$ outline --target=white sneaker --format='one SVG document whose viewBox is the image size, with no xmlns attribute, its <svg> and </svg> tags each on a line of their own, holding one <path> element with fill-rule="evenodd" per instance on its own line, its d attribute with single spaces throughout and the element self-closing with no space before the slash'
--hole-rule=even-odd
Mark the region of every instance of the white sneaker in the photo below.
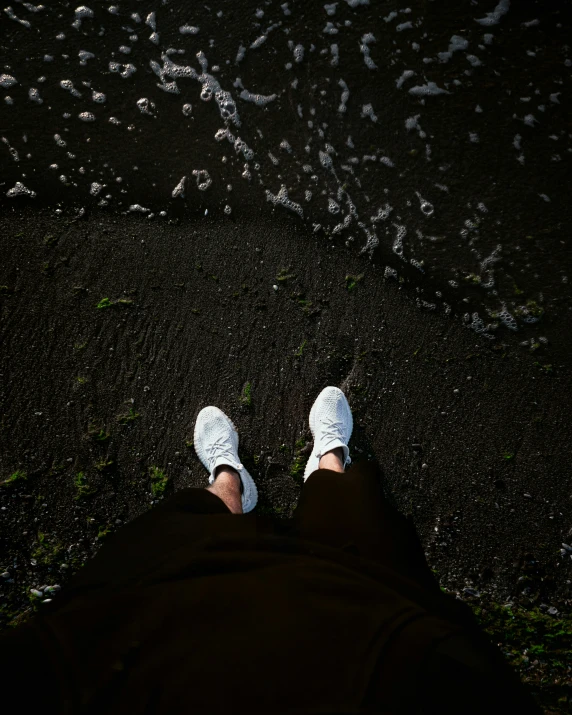
<svg viewBox="0 0 572 715">
<path fill-rule="evenodd" d="M 210 474 L 208 483 L 212 485 L 215 480 L 215 471 L 218 466 L 225 465 L 232 467 L 238 472 L 243 486 L 242 501 L 243 514 L 249 512 L 256 506 L 258 496 L 257 489 L 253 479 L 241 463 L 238 454 L 239 437 L 236 428 L 230 419 L 219 409 L 213 406 L 209 406 L 202 409 L 197 418 L 194 433 L 194 447 L 199 458 Z"/>
<path fill-rule="evenodd" d="M 322 455 L 341 446 L 343 453 L 343 464 L 345 469 L 351 462 L 348 445 L 353 429 L 353 420 L 350 407 L 344 393 L 337 387 L 330 386 L 323 389 L 315 401 L 311 409 L 309 420 L 311 432 L 314 438 L 314 445 L 304 473 L 304 482 L 311 473 L 319 468 L 319 462 Z"/>
</svg>

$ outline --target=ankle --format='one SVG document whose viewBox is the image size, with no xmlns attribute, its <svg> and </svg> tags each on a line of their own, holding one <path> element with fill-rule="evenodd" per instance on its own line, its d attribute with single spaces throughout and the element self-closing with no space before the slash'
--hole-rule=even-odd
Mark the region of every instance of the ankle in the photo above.
<svg viewBox="0 0 572 715">
<path fill-rule="evenodd" d="M 242 491 L 242 482 L 237 470 L 228 465 L 219 465 L 215 470 L 214 477 L 215 481 L 219 486 L 231 489 L 236 488 L 240 494 Z"/>
<path fill-rule="evenodd" d="M 330 470 L 342 473 L 345 471 L 344 464 L 344 456 L 342 447 L 338 447 L 323 454 L 320 459 L 319 464 L 319 469 L 330 469 Z"/>
<path fill-rule="evenodd" d="M 233 514 L 242 514 L 242 499 L 241 494 L 242 482 L 238 473 L 235 469 L 226 465 L 222 465 L 215 470 L 215 481 L 206 489 L 219 497 Z"/>
</svg>

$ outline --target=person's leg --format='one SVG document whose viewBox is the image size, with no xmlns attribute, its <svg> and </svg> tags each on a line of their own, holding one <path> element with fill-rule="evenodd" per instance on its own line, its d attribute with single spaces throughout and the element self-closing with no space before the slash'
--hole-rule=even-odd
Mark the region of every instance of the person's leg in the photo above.
<svg viewBox="0 0 572 715">
<path fill-rule="evenodd" d="M 311 474 L 304 486 L 294 517 L 293 535 L 346 550 L 360 557 L 376 561 L 430 588 L 439 588 L 426 562 L 423 550 L 412 522 L 397 511 L 384 496 L 379 468 L 375 462 L 359 462 L 343 472 L 338 461 L 337 469 L 321 468 Z"/>
<path fill-rule="evenodd" d="M 241 487 L 241 480 L 238 472 L 230 466 L 222 465 L 215 470 L 215 482 L 205 489 L 219 497 L 233 514 L 242 514 Z"/>
<path fill-rule="evenodd" d="M 219 496 L 234 514 L 248 513 L 255 507 L 258 497 L 256 486 L 251 476 L 241 463 L 238 453 L 239 438 L 237 430 L 231 420 L 217 407 L 209 406 L 202 409 L 197 418 L 194 433 L 194 444 L 197 455 L 209 473 L 209 491 Z M 236 489 L 237 483 L 240 490 L 237 497 Z"/>
<path fill-rule="evenodd" d="M 254 533 L 257 527 L 254 521 L 233 518 L 256 505 L 257 491 L 252 479 L 240 463 L 238 456 L 238 435 L 230 420 L 218 408 L 210 407 L 202 410 L 198 417 L 195 429 L 195 446 L 201 460 L 210 473 L 210 485 L 205 489 L 199 488 L 183 489 L 124 526 L 106 541 L 98 553 L 72 580 L 66 591 L 118 582 L 136 582 L 141 575 L 160 568 L 172 552 L 182 548 L 192 550 L 195 544 L 203 541 L 210 536 L 222 533 Z"/>
<path fill-rule="evenodd" d="M 319 463 L 319 469 L 328 469 L 332 471 L 343 473 L 345 469 L 343 462 L 343 451 L 341 447 L 330 451 L 321 456 Z"/>
<path fill-rule="evenodd" d="M 413 524 L 396 510 L 384 496 L 379 468 L 376 464 L 362 462 L 345 470 L 350 461 L 348 445 L 353 425 L 350 407 L 343 393 L 336 388 L 328 387 L 317 397 L 310 414 L 310 426 L 315 442 L 305 473 L 305 483 L 293 520 L 291 535 L 346 550 L 359 556 L 380 562 L 434 589 L 436 583 L 426 563 L 423 551 Z"/>
</svg>

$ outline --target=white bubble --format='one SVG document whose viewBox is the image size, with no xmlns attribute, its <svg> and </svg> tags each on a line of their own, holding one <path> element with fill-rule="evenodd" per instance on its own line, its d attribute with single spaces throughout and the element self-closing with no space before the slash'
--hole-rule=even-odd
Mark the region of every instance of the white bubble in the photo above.
<svg viewBox="0 0 572 715">
<path fill-rule="evenodd" d="M 94 114 L 90 112 L 83 112 L 78 115 L 79 119 L 85 122 L 92 122 L 96 120 L 96 118 Z"/>
<path fill-rule="evenodd" d="M 182 108 L 182 111 L 183 115 L 187 117 L 191 115 L 192 111 L 192 105 L 189 103 L 185 103 Z"/>
<path fill-rule="evenodd" d="M 330 45 L 330 50 L 332 57 L 330 63 L 332 67 L 337 67 L 339 63 L 339 49 L 338 44 L 334 43 Z"/>
<path fill-rule="evenodd" d="M 8 190 L 6 194 L 7 197 L 12 198 L 19 196 L 27 196 L 31 198 L 36 197 L 36 192 L 29 189 L 21 182 L 16 182 L 14 187 Z"/>
<path fill-rule="evenodd" d="M 137 105 L 141 113 L 147 115 L 152 116 L 155 109 L 155 105 L 152 101 L 145 97 L 138 99 L 137 101 Z"/>
<path fill-rule="evenodd" d="M 396 81 L 396 86 L 397 88 L 401 88 L 404 82 L 416 74 L 413 70 L 404 70 L 402 74 Z"/>
<path fill-rule="evenodd" d="M 204 191 L 208 189 L 212 185 L 212 180 L 207 170 L 193 170 L 192 173 L 196 178 L 197 186 L 199 190 Z"/>
<path fill-rule="evenodd" d="M 403 258 L 403 240 L 406 235 L 407 231 L 405 225 L 393 224 L 397 231 L 396 236 L 393 242 L 392 248 L 393 252 L 401 258 Z"/>
<path fill-rule="evenodd" d="M 30 100 L 38 104 L 42 104 L 43 103 L 43 99 L 41 97 L 37 88 L 30 88 L 28 92 L 28 96 Z"/>
<path fill-rule="evenodd" d="M 186 180 L 187 176 L 183 176 L 182 178 L 172 192 L 172 197 L 175 198 L 180 197 L 184 198 L 184 192 Z"/>
<path fill-rule="evenodd" d="M 75 29 L 79 30 L 82 24 L 83 19 L 88 18 L 93 18 L 94 14 L 93 10 L 86 6 L 79 6 L 75 11 L 75 21 L 71 24 Z"/>
<path fill-rule="evenodd" d="M 193 26 L 186 24 L 179 27 L 179 32 L 182 34 L 189 34 L 194 35 L 199 33 L 199 27 Z"/>
<path fill-rule="evenodd" d="M 80 65 L 84 66 L 87 65 L 87 60 L 94 58 L 95 56 L 94 54 L 88 51 L 84 50 L 80 50 L 78 53 L 78 56 L 80 60 Z"/>
<path fill-rule="evenodd" d="M 246 49 L 243 45 L 240 45 L 238 49 L 237 54 L 235 59 L 235 63 L 238 64 L 241 62 L 245 55 Z"/>
<path fill-rule="evenodd" d="M 425 216 L 431 216 L 434 212 L 434 208 L 432 204 L 421 196 L 419 192 L 416 192 L 420 202 L 420 208 L 422 212 Z"/>
<path fill-rule="evenodd" d="M 13 76 L 6 74 L 0 74 L 0 87 L 7 89 L 11 87 L 16 84 L 17 84 L 17 80 Z"/>
<path fill-rule="evenodd" d="M 409 93 L 415 96 L 424 96 L 444 94 L 451 94 L 448 91 L 437 86 L 435 82 L 429 80 L 426 85 L 415 86 L 409 89 Z"/>
<path fill-rule="evenodd" d="M 18 18 L 14 12 L 11 6 L 8 7 L 3 10 L 9 18 L 28 28 L 31 28 L 31 23 L 26 20 Z"/>
<path fill-rule="evenodd" d="M 492 12 L 488 12 L 484 18 L 479 19 L 475 19 L 476 22 L 484 26 L 491 26 L 495 25 L 499 23 L 502 16 L 506 14 L 509 10 L 510 6 L 510 0 L 500 0 L 495 8 Z"/>
<path fill-rule="evenodd" d="M 267 35 L 261 35 L 250 45 L 250 49 L 256 49 L 260 47 L 267 39 Z"/>
<path fill-rule="evenodd" d="M 332 214 L 338 214 L 340 211 L 340 207 L 338 203 L 330 197 L 328 200 L 328 211 Z"/>
<path fill-rule="evenodd" d="M 332 169 L 333 167 L 332 160 L 329 154 L 326 153 L 320 150 L 319 153 L 319 158 L 321 163 L 324 168 L 328 169 Z"/>
<path fill-rule="evenodd" d="M 469 44 L 467 39 L 458 35 L 453 35 L 450 40 L 449 46 L 447 52 L 443 52 L 437 53 L 438 59 L 442 62 L 448 62 L 451 58 L 454 52 L 463 50 L 467 49 Z"/>
<path fill-rule="evenodd" d="M 393 209 L 387 202 L 384 206 L 379 209 L 376 215 L 370 217 L 371 223 L 376 223 L 380 221 L 383 221 L 387 219 L 391 213 Z"/>
<path fill-rule="evenodd" d="M 361 114 L 362 118 L 366 117 L 370 118 L 372 122 L 376 123 L 378 119 L 373 110 L 372 105 L 369 103 L 362 106 Z"/>
<path fill-rule="evenodd" d="M 303 217 L 303 210 L 300 204 L 294 202 L 288 198 L 288 192 L 286 186 L 282 185 L 277 195 L 272 194 L 269 190 L 266 190 L 266 195 L 267 201 L 271 202 L 274 206 L 281 205 L 290 210 L 296 213 L 301 217 Z"/>
<path fill-rule="evenodd" d="M 269 103 L 273 101 L 277 98 L 276 94 L 266 96 L 258 94 L 254 94 L 245 89 L 243 89 L 240 94 L 239 97 L 245 101 L 251 102 L 259 106 L 264 106 Z"/>
<path fill-rule="evenodd" d="M 342 88 L 342 92 L 340 104 L 338 107 L 338 112 L 343 114 L 346 110 L 346 106 L 350 95 L 348 87 L 346 83 L 343 79 L 338 80 L 338 85 Z"/>
<path fill-rule="evenodd" d="M 376 41 L 375 36 L 371 33 L 367 33 L 362 36 L 360 46 L 360 51 L 364 57 L 364 61 L 366 65 L 370 69 L 375 69 L 378 67 L 371 58 L 369 44 Z"/>
</svg>

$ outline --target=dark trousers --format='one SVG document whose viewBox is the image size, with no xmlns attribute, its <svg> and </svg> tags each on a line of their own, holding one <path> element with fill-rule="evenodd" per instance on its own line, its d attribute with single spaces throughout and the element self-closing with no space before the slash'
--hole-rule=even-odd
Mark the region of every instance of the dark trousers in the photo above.
<svg viewBox="0 0 572 715">
<path fill-rule="evenodd" d="M 339 549 L 359 558 L 374 562 L 419 587 L 437 603 L 443 595 L 426 562 L 422 547 L 412 522 L 396 510 L 384 495 L 380 471 L 376 463 L 363 462 L 353 465 L 345 474 L 323 469 L 313 472 L 304 485 L 293 519 L 279 519 L 254 512 L 244 515 L 232 514 L 221 499 L 205 489 L 192 488 L 179 491 L 145 514 L 135 519 L 117 532 L 75 577 L 61 596 L 73 599 L 74 595 L 95 586 L 135 583 L 164 561 L 166 550 L 203 541 L 222 534 L 248 536 L 275 534 Z M 438 712 L 442 715 L 457 715 L 461 703 L 465 713 L 500 712 L 539 713 L 529 695 L 495 649 L 481 636 L 474 621 L 466 633 L 441 644 L 425 665 L 421 699 L 407 711 L 421 714 Z M 372 680 L 364 704 L 365 711 L 379 712 L 390 706 L 386 700 L 390 680 L 388 664 L 380 662 L 378 671 Z"/>
<path fill-rule="evenodd" d="M 150 564 L 161 561 L 170 545 L 179 546 L 183 539 L 186 544 L 223 533 L 248 535 L 273 534 L 298 538 L 349 551 L 353 555 L 377 562 L 429 589 L 439 589 L 426 563 L 423 551 L 412 523 L 395 509 L 384 496 L 379 469 L 375 463 L 363 462 L 353 465 L 345 474 L 323 469 L 310 475 L 303 487 L 300 499 L 292 519 L 279 519 L 251 512 L 245 515 L 233 515 L 221 499 L 205 489 L 190 488 L 179 491 L 145 514 L 137 518 L 118 531 L 100 551 L 76 576 L 70 584 L 71 588 L 124 581 L 126 577 L 137 580 L 138 575 L 149 571 Z"/>
<path fill-rule="evenodd" d="M 384 496 L 378 466 L 361 462 L 342 474 L 326 470 L 315 471 L 305 483 L 295 514 L 291 520 L 280 520 L 252 512 L 246 515 L 232 515 L 221 499 L 205 489 L 181 490 L 113 535 L 88 564 L 78 572 L 50 607 L 57 609 L 69 604 L 80 604 L 93 593 L 112 593 L 116 588 L 137 587 L 152 573 L 159 572 L 171 552 L 183 547 L 200 551 L 201 544 L 220 537 L 273 535 L 307 544 L 318 544 L 336 557 L 344 552 L 343 560 L 374 565 L 391 580 L 409 583 L 427 605 L 447 601 L 451 617 L 457 606 L 466 610 L 463 628 L 441 643 L 425 657 L 414 692 L 405 692 L 397 684 L 408 671 L 409 656 L 418 648 L 418 642 L 404 643 L 401 651 L 392 644 L 390 660 L 384 653 L 377 662 L 359 713 L 399 712 L 446 715 L 514 712 L 537 714 L 538 710 L 500 655 L 481 634 L 466 607 L 442 594 L 426 563 L 421 545 L 412 524 L 394 509 Z M 43 653 L 41 622 L 36 629 L 24 627 L 0 637 L 0 670 L 18 692 L 24 710 L 35 711 L 40 706 L 45 713 L 62 712 L 56 674 L 45 660 L 38 661 L 32 680 L 34 688 L 28 687 L 30 653 Z M 108 705 L 94 697 L 97 712 Z M 102 626 L 109 638 L 111 624 L 104 622 Z M 45 654 L 51 653 L 54 647 L 51 639 Z M 73 688 L 73 679 L 67 678 L 68 686 Z M 105 699 L 110 695 L 106 691 L 100 696 Z"/>
</svg>

